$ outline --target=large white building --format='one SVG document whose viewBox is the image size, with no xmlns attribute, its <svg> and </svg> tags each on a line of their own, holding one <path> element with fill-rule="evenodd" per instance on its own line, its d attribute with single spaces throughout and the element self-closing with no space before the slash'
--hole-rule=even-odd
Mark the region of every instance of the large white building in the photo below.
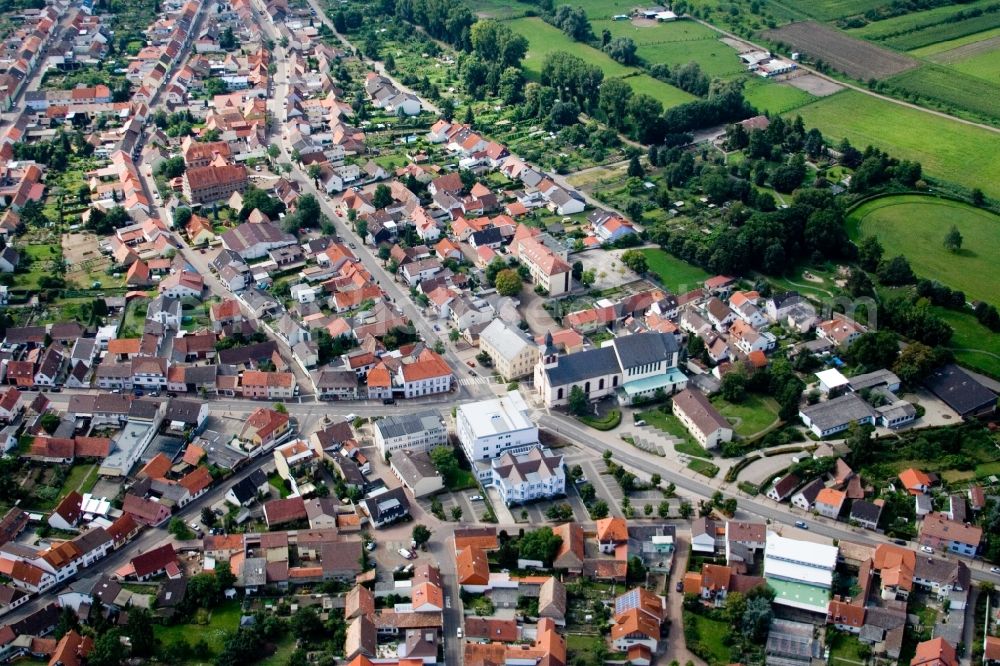
<svg viewBox="0 0 1000 666">
<path fill-rule="evenodd" d="M 838 547 L 782 537 L 773 532 L 767 532 L 764 565 L 764 575 L 768 585 L 775 593 L 775 603 L 810 612 L 826 614 L 830 599 L 833 576 L 837 561 Z"/>
<path fill-rule="evenodd" d="M 606 342 L 600 348 L 563 356 L 554 348 L 551 335 L 547 335 L 534 374 L 534 385 L 548 407 L 567 404 L 573 387 L 579 387 L 590 401 L 620 392 L 619 401 L 627 405 L 637 398 L 648 398 L 661 391 L 669 395 L 686 388 L 687 378 L 678 368 L 680 350 L 673 334 L 642 333 L 615 338 Z"/>
<path fill-rule="evenodd" d="M 514 454 L 508 451 L 498 458 L 493 459 L 491 465 L 492 478 L 491 485 L 496 487 L 501 498 L 507 506 L 526 503 L 542 499 L 547 499 L 565 494 L 566 477 L 562 457 L 540 446 L 536 446 L 521 454 Z"/>
<path fill-rule="evenodd" d="M 502 398 L 485 400 L 461 405 L 456 410 L 456 431 L 465 453 L 470 462 L 494 459 L 509 451 L 515 454 L 526 452 L 539 442 L 538 428 L 529 417 L 529 408 L 520 394 L 515 389 Z"/>
<path fill-rule="evenodd" d="M 731 441 L 733 437 L 733 430 L 729 421 L 717 411 L 704 394 L 697 390 L 685 389 L 673 397 L 673 413 L 699 443 L 703 447 L 707 449 L 715 447 L 722 443 Z"/>
<path fill-rule="evenodd" d="M 435 410 L 426 410 L 410 414 L 392 415 L 376 420 L 373 427 L 375 443 L 383 459 L 389 454 L 404 449 L 416 452 L 423 452 L 446 443 L 447 431 L 439 412 Z"/>
</svg>

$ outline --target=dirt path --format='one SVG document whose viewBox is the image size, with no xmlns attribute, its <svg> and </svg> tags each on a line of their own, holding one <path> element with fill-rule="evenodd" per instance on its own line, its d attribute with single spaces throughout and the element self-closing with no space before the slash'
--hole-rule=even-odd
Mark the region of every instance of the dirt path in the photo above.
<svg viewBox="0 0 1000 666">
<path fill-rule="evenodd" d="M 939 111 L 927 108 L 878 93 L 850 82 L 842 81 L 826 75 L 814 69 L 799 63 L 798 67 L 816 76 L 861 93 L 898 105 L 967 125 L 976 127 L 1000 134 L 1000 128 L 977 122 L 964 119 Z M 695 21 L 731 39 L 742 41 L 762 50 L 767 50 L 762 46 L 751 42 L 701 19 L 691 18 Z"/>
</svg>

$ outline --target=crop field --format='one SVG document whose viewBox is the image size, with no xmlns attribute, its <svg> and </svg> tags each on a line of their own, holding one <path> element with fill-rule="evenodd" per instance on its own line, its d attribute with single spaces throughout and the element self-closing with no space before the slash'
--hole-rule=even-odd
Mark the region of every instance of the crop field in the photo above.
<svg viewBox="0 0 1000 666">
<path fill-rule="evenodd" d="M 811 21 L 794 23 L 762 33 L 765 38 L 790 45 L 796 50 L 814 59 L 822 60 L 834 68 L 854 78 L 861 80 L 888 78 L 914 67 L 919 63 L 911 58 L 859 39 L 854 38 L 836 29 Z"/>
<path fill-rule="evenodd" d="M 982 43 L 1000 36 L 1000 27 L 990 30 L 940 42 L 916 49 L 911 50 L 908 54 L 918 57 L 925 57 L 937 62 L 947 62 L 951 59 L 959 59 L 966 57 L 965 53 L 953 58 L 948 53 L 966 48 L 980 49 Z"/>
<path fill-rule="evenodd" d="M 608 19 L 615 15 L 626 14 L 630 14 L 632 10 L 641 5 L 632 0 L 575 0 L 574 2 L 568 3 L 575 7 L 581 7 L 586 11 L 587 15 L 591 20 Z M 501 2 L 504 0 L 497 0 Z"/>
<path fill-rule="evenodd" d="M 780 0 L 782 4 L 805 15 L 821 21 L 829 21 L 841 18 L 863 14 L 869 10 L 877 8 L 886 4 L 883 0 Z"/>
<path fill-rule="evenodd" d="M 995 12 L 950 23 L 943 23 L 932 26 L 925 29 L 884 39 L 881 43 L 892 48 L 902 51 L 909 51 L 941 42 L 967 36 L 1000 27 L 1000 12 Z"/>
<path fill-rule="evenodd" d="M 816 99 L 813 95 L 784 83 L 779 83 L 755 77 L 745 85 L 744 95 L 747 100 L 760 111 L 775 114 L 785 113 L 810 103 Z"/>
<path fill-rule="evenodd" d="M 950 63 L 949 67 L 970 76 L 993 82 L 993 95 L 998 94 L 995 86 L 1000 82 L 1000 37 L 993 38 L 993 48 Z M 994 99 L 994 109 L 996 104 Z"/>
<path fill-rule="evenodd" d="M 509 22 L 510 27 L 527 38 L 529 42 L 529 50 L 523 62 L 524 68 L 529 77 L 538 77 L 541 72 L 545 56 L 549 53 L 557 51 L 566 51 L 602 69 L 606 78 L 617 77 L 625 77 L 636 92 L 647 94 L 660 101 L 666 108 L 694 99 L 691 95 L 675 87 L 640 73 L 638 69 L 624 66 L 612 59 L 601 51 L 570 39 L 565 33 L 535 17 L 513 20 Z"/>
<path fill-rule="evenodd" d="M 880 147 L 898 158 L 920 161 L 927 175 L 950 181 L 968 188 L 979 188 L 990 197 L 1000 197 L 1000 134 L 963 124 L 866 95 L 857 91 L 845 90 L 794 110 L 791 115 L 802 115 L 807 127 L 815 126 L 828 137 L 838 140 L 845 137 L 862 150 L 868 145 Z"/>
<path fill-rule="evenodd" d="M 742 72 L 744 68 L 735 50 L 719 40 L 719 33 L 693 21 L 681 21 L 644 26 L 637 26 L 627 21 L 596 20 L 591 22 L 595 33 L 599 36 L 605 28 L 614 37 L 628 37 L 638 45 L 637 54 L 648 64 L 666 64 L 670 66 L 682 65 L 693 61 L 698 63 L 703 71 L 710 77 L 725 78 Z"/>
<path fill-rule="evenodd" d="M 1000 120 L 1000 106 L 997 102 L 997 97 L 1000 93 L 997 86 L 996 73 L 993 82 L 987 80 L 986 76 L 980 77 L 941 66 L 929 64 L 890 79 L 886 82 L 900 89 L 959 111 L 966 110 L 977 116 L 993 121 Z M 986 65 L 980 66 L 978 62 L 970 66 L 973 71 L 986 71 L 991 64 L 994 72 L 1000 72 L 1000 50 L 991 54 L 984 54 Z"/>
<path fill-rule="evenodd" d="M 880 40 L 927 28 L 946 22 L 957 14 L 975 9 L 983 9 L 994 4 L 995 0 L 977 0 L 976 2 L 943 6 L 923 11 L 919 11 L 872 22 L 863 27 L 847 31 L 853 36 L 874 40 Z"/>
<path fill-rule="evenodd" d="M 1000 243 L 1000 217 L 990 212 L 950 200 L 918 195 L 886 196 L 864 203 L 848 215 L 848 228 L 854 237 L 876 236 L 885 249 L 886 256 L 905 255 L 918 276 L 935 279 L 953 288 L 963 290 L 969 299 L 984 300 L 1000 304 L 1000 269 L 995 260 L 995 249 Z M 953 224 L 963 236 L 962 249 L 955 254 L 943 248 L 943 238 Z"/>
</svg>

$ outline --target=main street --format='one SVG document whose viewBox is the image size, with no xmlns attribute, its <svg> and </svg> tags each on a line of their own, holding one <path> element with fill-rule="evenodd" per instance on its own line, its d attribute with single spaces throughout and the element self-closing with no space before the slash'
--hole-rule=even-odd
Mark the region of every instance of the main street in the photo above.
<svg viewBox="0 0 1000 666">
<path fill-rule="evenodd" d="M 286 52 L 281 46 L 275 46 L 276 72 L 274 78 L 274 93 L 268 101 L 273 128 L 280 138 L 274 145 L 278 145 L 281 159 L 293 165 L 290 177 L 302 187 L 303 192 L 314 196 L 319 203 L 322 211 L 331 221 L 337 234 L 344 239 L 358 238 L 348 221 L 332 206 L 326 193 L 319 190 L 313 181 L 291 157 L 290 145 L 282 128 L 285 113 L 284 102 L 288 97 L 289 85 Z M 386 270 L 379 258 L 359 239 L 355 253 L 362 264 L 393 303 L 405 314 L 420 337 L 429 344 L 440 338 L 445 345 L 445 358 L 454 370 L 457 379 L 469 373 L 447 338 L 436 331 L 421 310 L 413 303 L 407 290 L 397 283 L 394 276 Z M 457 397 L 472 399 L 492 397 L 493 393 L 486 385 L 474 383 L 470 385 L 460 384 L 457 390 Z M 260 11 L 256 4 L 251 4 L 259 24 L 272 41 L 278 41 L 278 32 L 273 22 L 267 14 Z M 320 8 L 317 12 L 318 17 L 332 29 L 332 25 Z"/>
</svg>

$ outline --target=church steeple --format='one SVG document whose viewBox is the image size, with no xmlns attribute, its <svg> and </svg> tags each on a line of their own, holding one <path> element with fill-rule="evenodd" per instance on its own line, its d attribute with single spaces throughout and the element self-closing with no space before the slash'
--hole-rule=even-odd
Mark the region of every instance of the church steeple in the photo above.
<svg viewBox="0 0 1000 666">
<path fill-rule="evenodd" d="M 547 368 L 557 366 L 559 353 L 557 348 L 555 347 L 553 337 L 550 330 L 545 334 L 544 343 L 544 348 L 542 349 L 543 365 Z"/>
</svg>

